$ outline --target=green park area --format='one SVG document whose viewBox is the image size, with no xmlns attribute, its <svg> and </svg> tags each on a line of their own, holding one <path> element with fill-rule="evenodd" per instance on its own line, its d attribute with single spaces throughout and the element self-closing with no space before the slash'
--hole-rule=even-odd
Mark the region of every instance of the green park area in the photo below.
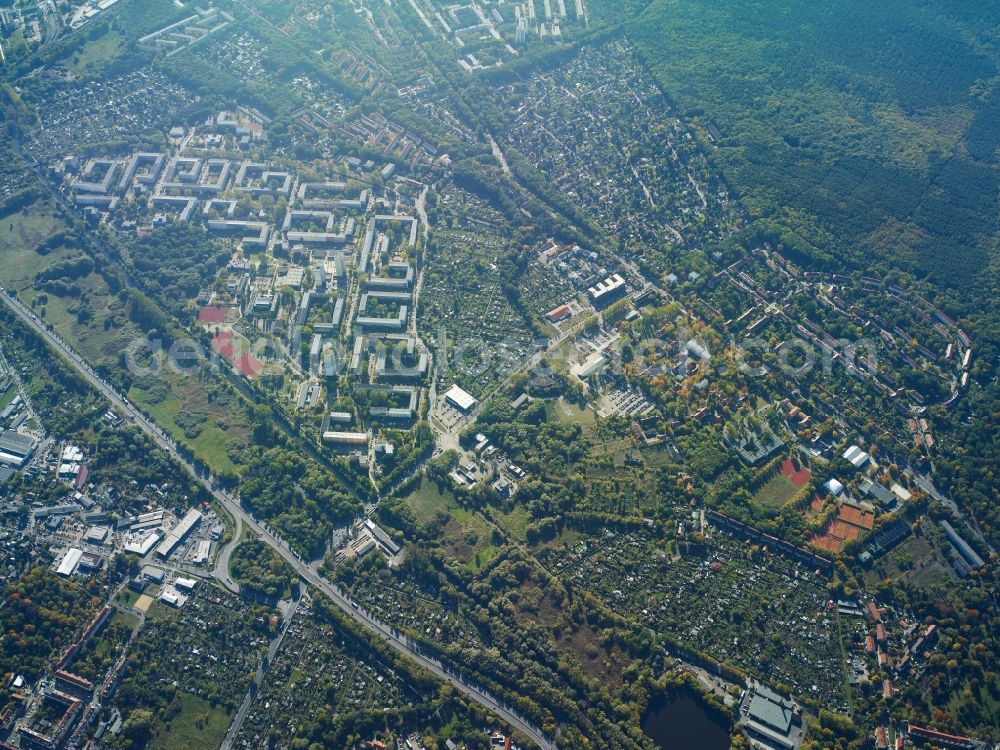
<svg viewBox="0 0 1000 750">
<path fill-rule="evenodd" d="M 37 202 L 29 206 L 0 215 L 0 278 L 6 286 L 19 291 L 32 286 L 35 273 L 43 266 L 56 259 L 37 253 L 36 249 L 47 239 L 66 228 L 65 223 L 57 216 L 52 208 L 43 202 Z"/>
<path fill-rule="evenodd" d="M 88 41 L 68 59 L 67 64 L 71 71 L 78 75 L 86 74 L 116 58 L 124 48 L 125 40 L 122 34 L 112 28 L 101 35 Z"/>
<path fill-rule="evenodd" d="M 460 506 L 455 496 L 449 491 L 424 478 L 405 500 L 418 524 L 427 532 L 434 534 L 447 556 L 475 570 L 479 570 L 493 559 L 499 551 L 499 546 L 494 543 L 493 530 L 487 521 L 476 512 Z"/>
<path fill-rule="evenodd" d="M 799 488 L 786 476 L 781 473 L 777 473 L 764 484 L 753 497 L 754 504 L 764 508 L 778 509 L 797 494 Z"/>
<path fill-rule="evenodd" d="M 213 747 L 220 745 L 230 724 L 230 717 L 220 705 L 215 706 L 200 697 L 180 692 L 166 712 L 172 717 L 155 729 L 149 745 L 151 750 L 174 750 Z"/>
</svg>

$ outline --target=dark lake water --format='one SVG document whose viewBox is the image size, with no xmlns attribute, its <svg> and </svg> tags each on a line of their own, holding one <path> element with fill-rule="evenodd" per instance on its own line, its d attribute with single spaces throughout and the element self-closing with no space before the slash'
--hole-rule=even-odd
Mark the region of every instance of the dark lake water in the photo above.
<svg viewBox="0 0 1000 750">
<path fill-rule="evenodd" d="M 670 696 L 653 703 L 644 715 L 641 726 L 644 733 L 654 741 L 661 750 L 728 750 L 730 743 L 729 731 L 724 721 L 707 712 L 705 708 L 690 690 L 682 690 Z"/>
</svg>

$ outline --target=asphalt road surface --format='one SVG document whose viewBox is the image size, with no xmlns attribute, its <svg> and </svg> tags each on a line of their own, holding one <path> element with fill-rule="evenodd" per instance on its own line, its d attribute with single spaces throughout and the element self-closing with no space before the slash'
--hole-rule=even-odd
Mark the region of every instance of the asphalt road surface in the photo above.
<svg viewBox="0 0 1000 750">
<path fill-rule="evenodd" d="M 24 324 L 41 336 L 67 360 L 88 382 L 153 439 L 158 446 L 166 451 L 215 497 L 238 522 L 247 526 L 274 549 L 306 582 L 325 595 L 354 621 L 373 632 L 393 648 L 409 657 L 438 678 L 449 683 L 461 693 L 490 711 L 533 742 L 542 750 L 556 750 L 556 746 L 523 717 L 492 696 L 450 671 L 436 659 L 422 654 L 415 642 L 372 617 L 309 566 L 282 540 L 244 511 L 237 500 L 216 486 L 211 477 L 201 477 L 192 465 L 178 452 L 174 442 L 165 432 L 133 406 L 107 383 L 63 340 L 44 326 L 30 310 L 4 290 L 0 294 L 0 300 L 20 318 Z"/>
</svg>

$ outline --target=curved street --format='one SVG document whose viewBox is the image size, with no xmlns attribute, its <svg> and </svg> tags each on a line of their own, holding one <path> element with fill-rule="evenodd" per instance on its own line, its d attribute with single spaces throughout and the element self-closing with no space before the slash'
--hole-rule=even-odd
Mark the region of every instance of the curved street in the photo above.
<svg viewBox="0 0 1000 750">
<path fill-rule="evenodd" d="M 52 346 L 96 389 L 153 439 L 158 446 L 167 452 L 179 463 L 231 514 L 238 526 L 243 523 L 268 544 L 310 585 L 321 592 L 356 622 L 375 634 L 393 648 L 409 657 L 440 680 L 450 683 L 459 692 L 493 713 L 538 746 L 542 750 L 556 750 L 556 745 L 522 716 L 488 693 L 465 681 L 436 659 L 421 652 L 415 642 L 377 620 L 347 597 L 290 549 L 289 545 L 248 514 L 234 497 L 219 488 L 212 479 L 200 476 L 193 465 L 178 452 L 175 442 L 158 426 L 132 405 L 94 371 L 87 362 L 60 337 L 46 328 L 31 311 L 5 290 L 0 290 L 0 300 L 28 326 Z"/>
<path fill-rule="evenodd" d="M 238 515 L 233 516 L 235 526 L 232 539 L 219 551 L 213 573 L 215 579 L 233 593 L 239 594 L 239 585 L 231 578 L 230 567 L 230 562 L 232 554 L 243 539 L 243 529 L 242 518 Z"/>
</svg>

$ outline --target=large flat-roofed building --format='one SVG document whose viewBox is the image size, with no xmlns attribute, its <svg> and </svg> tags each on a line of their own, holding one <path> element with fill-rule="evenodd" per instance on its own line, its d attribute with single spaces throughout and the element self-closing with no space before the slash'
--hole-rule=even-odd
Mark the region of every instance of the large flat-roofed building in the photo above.
<svg viewBox="0 0 1000 750">
<path fill-rule="evenodd" d="M 616 273 L 592 287 L 588 288 L 588 295 L 592 304 L 596 307 L 601 307 L 606 305 L 622 296 L 626 290 L 626 283 L 624 279 L 621 275 Z"/>
<path fill-rule="evenodd" d="M 383 529 L 377 525 L 370 519 L 366 519 L 364 523 L 369 532 L 376 541 L 385 549 L 387 553 L 393 556 L 399 554 L 400 548 L 388 535 Z"/>
<path fill-rule="evenodd" d="M 198 205 L 198 198 L 187 196 L 175 196 L 158 194 L 151 197 L 150 204 L 153 208 L 161 208 L 176 214 L 179 222 L 184 223 L 188 222 Z"/>
<path fill-rule="evenodd" d="M 337 445 L 345 446 L 360 447 L 367 446 L 369 437 L 367 432 L 330 431 L 325 431 L 322 436 L 323 441 Z"/>
<path fill-rule="evenodd" d="M 124 550 L 129 553 L 136 554 L 142 557 L 149 553 L 153 548 L 162 538 L 160 534 L 154 531 L 148 531 L 137 533 L 132 533 L 124 540 Z"/>
<path fill-rule="evenodd" d="M 362 315 L 355 318 L 355 326 L 360 329 L 368 330 L 391 331 L 400 331 L 404 330 L 408 318 L 409 310 L 408 306 L 404 304 L 400 306 L 398 312 L 395 317 L 375 317 Z"/>
<path fill-rule="evenodd" d="M 196 508 L 192 508 L 185 515 L 163 540 L 156 549 L 157 554 L 164 558 L 169 557 L 176 548 L 197 525 L 201 519 L 201 514 Z"/>
<path fill-rule="evenodd" d="M 109 535 L 109 529 L 101 526 L 90 526 L 85 533 L 85 539 L 88 543 L 100 545 L 105 543 Z"/>
<path fill-rule="evenodd" d="M 749 706 L 749 716 L 755 720 L 783 733 L 787 733 L 791 725 L 792 719 L 792 712 L 781 703 L 777 703 L 764 696 L 757 694 L 752 697 Z"/>
<path fill-rule="evenodd" d="M 234 190 L 241 192 L 246 192 L 255 196 L 268 195 L 289 197 L 293 180 L 292 174 L 286 171 L 274 170 L 269 169 L 267 165 L 261 163 L 243 162 L 240 166 L 236 176 Z"/>
<path fill-rule="evenodd" d="M 149 187 L 155 185 L 166 162 L 166 156 L 161 153 L 138 153 L 133 155 L 129 161 L 119 185 L 119 189 L 127 190 L 133 183 Z"/>
<path fill-rule="evenodd" d="M 595 352 L 580 364 L 572 367 L 571 372 L 583 381 L 602 372 L 608 363 L 608 359 L 600 352 Z"/>
<path fill-rule="evenodd" d="M 110 194 L 117 183 L 115 178 L 120 165 L 116 160 L 97 158 L 91 160 L 84 169 L 80 178 L 72 183 L 72 189 L 78 192 L 93 193 L 104 195 Z"/>
<path fill-rule="evenodd" d="M 80 562 L 83 555 L 83 550 L 78 548 L 70 548 L 66 553 L 59 565 L 56 572 L 60 575 L 65 576 L 71 576 L 76 570 Z"/>
<path fill-rule="evenodd" d="M 370 290 L 397 291 L 409 290 L 413 287 L 415 279 L 414 268 L 408 264 L 388 263 L 387 270 L 398 275 L 374 277 L 366 278 L 364 285 L 365 289 Z"/>
<path fill-rule="evenodd" d="M 477 404 L 477 399 L 456 384 L 454 384 L 445 394 L 445 398 L 446 402 L 461 412 L 466 414 Z"/>
<path fill-rule="evenodd" d="M 165 580 L 165 571 L 160 568 L 152 566 L 144 566 L 141 570 L 141 574 L 150 581 L 160 585 Z"/>
<path fill-rule="evenodd" d="M 982 567 L 986 564 L 979 554 L 975 552 L 965 539 L 961 537 L 951 524 L 946 520 L 942 520 L 938 522 L 952 546 L 969 567 L 970 569 L 975 570 Z"/>
<path fill-rule="evenodd" d="M 286 211 L 282 229 L 289 242 L 297 243 L 326 245 L 331 244 L 343 245 L 354 235 L 355 227 L 355 220 L 351 217 L 339 222 L 336 214 L 330 211 L 306 210 L 298 209 Z M 313 228 L 302 229 L 303 225 Z"/>
<path fill-rule="evenodd" d="M 104 558 L 98 554 L 85 552 L 81 557 L 78 567 L 78 570 L 82 572 L 93 572 L 99 570 L 102 566 L 104 562 Z"/>
<path fill-rule="evenodd" d="M 240 241 L 244 246 L 257 247 L 266 247 L 270 236 L 270 225 L 265 222 L 259 222 L 232 220 L 208 220 L 207 225 L 209 231 L 229 235 L 237 235 L 241 237 Z"/>
<path fill-rule="evenodd" d="M 745 693 L 740 706 L 740 720 L 743 729 L 756 746 L 772 748 L 774 750 L 796 750 L 801 744 L 804 734 L 804 727 L 795 703 L 756 681 L 750 681 L 749 688 Z"/>
<path fill-rule="evenodd" d="M 409 338 L 401 346 L 390 350 L 386 347 L 379 347 L 376 362 L 376 376 L 380 381 L 393 382 L 409 382 L 421 380 L 427 373 L 429 365 L 429 360 L 426 352 L 421 351 L 415 355 L 416 345 L 415 339 Z M 403 364 L 403 355 L 409 358 L 415 358 L 411 365 Z"/>
<path fill-rule="evenodd" d="M 367 387 L 368 392 L 383 392 L 395 403 L 405 403 L 404 406 L 369 407 L 368 415 L 372 420 L 387 421 L 407 421 L 412 420 L 416 417 L 419 397 L 419 390 L 413 387 L 404 385 L 388 386 L 376 385 Z"/>
<path fill-rule="evenodd" d="M 20 469 L 29 459 L 37 444 L 37 440 L 32 436 L 6 430 L 0 433 L 0 462 Z"/>
<path fill-rule="evenodd" d="M 195 545 L 190 557 L 192 563 L 198 565 L 203 565 L 208 563 L 210 557 L 211 547 L 211 542 L 208 540 L 199 540 Z"/>
</svg>

